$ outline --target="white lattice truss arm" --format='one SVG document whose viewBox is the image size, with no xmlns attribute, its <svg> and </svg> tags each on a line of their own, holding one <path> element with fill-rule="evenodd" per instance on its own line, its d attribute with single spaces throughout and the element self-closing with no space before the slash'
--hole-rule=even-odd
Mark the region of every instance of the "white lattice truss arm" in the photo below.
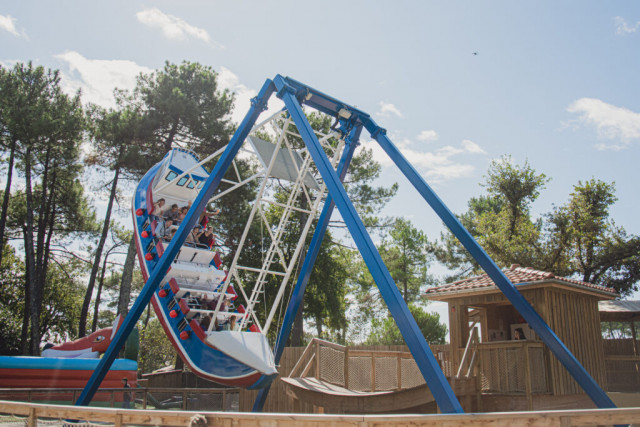
<svg viewBox="0 0 640 427">
<path fill-rule="evenodd" d="M 237 172 L 238 182 L 225 191 L 228 192 L 256 178 L 257 175 L 264 177 L 237 248 L 221 292 L 225 293 L 232 282 L 247 302 L 246 313 L 235 329 L 243 330 L 251 320 L 259 327 L 263 334 L 267 334 L 275 316 L 306 240 L 308 234 L 326 193 L 326 185 L 321 182 L 314 198 L 304 181 L 311 174 L 313 162 L 306 148 L 294 149 L 288 135 L 301 138 L 296 132 L 291 131 L 288 127 L 294 127 L 292 120 L 283 113 L 278 113 L 253 128 L 252 133 L 258 130 L 262 130 L 268 125 L 272 126 L 276 133 L 275 149 L 270 162 L 261 172 L 245 180 L 241 179 Z M 285 150 L 291 158 L 297 174 L 285 203 L 269 199 L 269 178 L 281 148 Z M 264 254 L 261 267 L 242 266 L 238 263 L 252 224 L 256 221 L 261 221 L 261 225 L 269 237 L 270 243 Z M 307 214 L 307 218 L 289 263 L 285 263 L 286 258 L 281 247 L 282 240 L 285 236 L 291 215 L 295 211 Z M 270 277 L 280 277 L 280 284 L 274 301 L 263 325 L 257 317 L 255 309 L 265 291 L 264 287 Z M 332 165 L 336 166 L 345 142 L 336 131 L 328 134 L 317 133 L 321 144 L 330 158 Z M 271 225 L 264 210 L 267 205 L 282 207 L 282 213 L 276 226 Z M 238 271 L 256 273 L 256 279 L 244 284 Z M 300 194 L 304 194 L 308 208 L 304 210 L 296 205 Z M 302 162 L 299 166 L 294 157 L 294 150 L 300 155 Z M 220 298 L 216 307 L 214 318 L 218 315 L 222 302 Z M 339 143 L 333 148 L 330 144 L 330 138 L 337 139 Z M 214 321 L 209 324 L 209 333 L 214 327 Z M 223 196 L 221 192 L 215 196 L 213 200 Z M 251 291 L 247 294 L 247 288 L 253 284 Z"/>
</svg>

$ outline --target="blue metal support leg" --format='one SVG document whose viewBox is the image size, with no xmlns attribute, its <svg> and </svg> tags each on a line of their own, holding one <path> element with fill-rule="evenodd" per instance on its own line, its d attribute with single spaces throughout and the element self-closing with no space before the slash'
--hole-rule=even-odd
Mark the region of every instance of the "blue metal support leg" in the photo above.
<svg viewBox="0 0 640 427">
<path fill-rule="evenodd" d="M 565 367 L 598 407 L 603 408 L 614 408 L 615 404 L 545 322 L 465 228 L 388 138 L 384 129 L 379 127 L 371 118 L 363 119 L 366 128 L 412 184 L 462 244 L 470 253 L 528 323 Z"/>
<path fill-rule="evenodd" d="M 282 326 L 279 333 L 274 351 L 275 364 L 278 365 L 291 332 L 294 321 L 303 303 L 304 294 L 314 265 L 320 250 L 335 204 L 330 195 L 326 200 L 304 261 L 299 273 L 298 279 L 292 293 L 291 299 L 287 307 Z M 338 166 L 340 181 L 344 180 L 358 141 L 363 126 L 359 126 L 352 130 L 346 142 L 343 154 Z M 259 390 L 252 411 L 261 413 L 270 389 L 270 385 Z"/>
<path fill-rule="evenodd" d="M 223 177 L 261 112 L 266 109 L 267 102 L 274 91 L 274 86 L 272 80 L 267 80 L 256 98 L 253 99 L 250 109 L 232 138 L 198 195 L 182 224 L 171 241 L 163 255 L 158 261 L 144 287 L 104 355 L 98 365 L 77 401 L 75 405 L 82 406 L 88 405 L 142 313 L 150 301 L 174 259 L 209 200 L 217 189 Z"/>
<path fill-rule="evenodd" d="M 279 96 L 285 103 L 287 109 L 294 121 L 323 179 L 327 185 L 329 193 L 334 200 L 358 248 L 405 340 L 441 411 L 445 413 L 463 413 L 462 408 L 415 321 L 410 312 L 389 272 L 349 198 L 338 176 L 332 167 L 305 115 L 296 97 L 296 91 L 288 85 L 282 76 L 277 76 L 274 80 Z"/>
</svg>

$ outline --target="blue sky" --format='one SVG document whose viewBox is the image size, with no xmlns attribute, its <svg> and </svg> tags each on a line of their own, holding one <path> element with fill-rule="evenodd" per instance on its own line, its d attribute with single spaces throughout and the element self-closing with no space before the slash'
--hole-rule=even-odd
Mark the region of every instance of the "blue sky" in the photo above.
<svg viewBox="0 0 640 427">
<path fill-rule="evenodd" d="M 0 6 L 0 64 L 32 60 L 39 65 L 61 69 L 67 89 L 83 88 L 85 100 L 109 105 L 112 87 L 132 88 L 135 74 L 162 67 L 165 61 L 198 61 L 220 71 L 222 85 L 239 93 L 235 118 L 242 117 L 249 102 L 266 78 L 281 72 L 371 113 L 455 213 L 464 211 L 469 198 L 483 193 L 479 184 L 491 161 L 508 153 L 519 165 L 526 161 L 552 179 L 534 207 L 537 216 L 566 201 L 574 183 L 594 177 L 616 183 L 618 199 L 611 213 L 617 224 L 638 235 L 640 229 L 636 214 L 640 173 L 640 3 L 628 1 L 473 1 L 349 1 L 129 1 L 5 1 Z M 407 216 L 435 239 L 443 226 L 378 151 L 376 157 L 385 165 L 382 182 L 401 182 L 401 191 L 384 213 Z"/>
</svg>

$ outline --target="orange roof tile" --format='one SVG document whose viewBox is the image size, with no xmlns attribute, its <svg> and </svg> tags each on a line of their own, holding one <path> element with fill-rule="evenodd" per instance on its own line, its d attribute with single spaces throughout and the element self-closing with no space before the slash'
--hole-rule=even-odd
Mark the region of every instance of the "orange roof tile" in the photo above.
<svg viewBox="0 0 640 427">
<path fill-rule="evenodd" d="M 569 278 L 556 276 L 550 272 L 536 270 L 531 267 L 522 267 L 515 264 L 507 269 L 503 269 L 504 273 L 513 284 L 527 284 L 535 282 L 540 282 L 551 281 L 568 285 L 573 287 L 585 289 L 615 297 L 618 295 L 614 289 L 585 282 Z M 427 289 L 425 293 L 427 297 L 431 296 L 480 290 L 486 290 L 497 289 L 493 281 L 486 273 L 481 275 L 436 287 Z"/>
</svg>

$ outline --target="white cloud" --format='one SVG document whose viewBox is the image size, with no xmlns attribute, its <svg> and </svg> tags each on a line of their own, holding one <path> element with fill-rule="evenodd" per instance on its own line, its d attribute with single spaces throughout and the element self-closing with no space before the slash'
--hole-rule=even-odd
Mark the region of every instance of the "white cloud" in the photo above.
<svg viewBox="0 0 640 427">
<path fill-rule="evenodd" d="M 375 114 L 379 116 L 384 116 L 395 115 L 398 117 L 402 118 L 403 116 L 401 112 L 397 109 L 394 104 L 388 103 L 386 103 L 382 101 L 379 102 L 380 110 Z"/>
<path fill-rule="evenodd" d="M 467 139 L 466 139 L 462 141 L 462 146 L 464 150 L 465 151 L 469 153 L 480 154 L 487 154 L 485 150 L 482 149 L 479 145 L 472 141 Z"/>
<path fill-rule="evenodd" d="M 637 31 L 640 27 L 640 21 L 636 22 L 635 24 L 631 25 L 623 18 L 619 16 L 614 17 L 614 21 L 616 28 L 616 34 L 621 35 L 627 33 L 633 33 Z"/>
<path fill-rule="evenodd" d="M 18 37 L 23 36 L 25 36 L 24 31 L 21 35 L 17 30 L 15 24 L 16 19 L 9 15 L 0 15 L 0 29 L 2 29 Z"/>
<path fill-rule="evenodd" d="M 94 60 L 86 58 L 76 51 L 72 51 L 54 56 L 65 62 L 68 68 L 62 70 L 62 83 L 66 92 L 72 94 L 81 88 L 83 102 L 91 102 L 106 107 L 115 107 L 113 92 L 115 88 L 127 90 L 132 90 L 135 86 L 137 76 L 141 73 L 150 73 L 154 70 L 131 61 L 125 60 Z M 235 93 L 235 107 L 232 113 L 232 120 L 238 123 L 243 119 L 250 107 L 250 100 L 257 95 L 257 91 L 241 83 L 237 75 L 230 70 L 221 66 L 218 72 L 218 84 L 220 90 L 227 89 Z M 268 109 L 264 114 L 273 113 L 282 108 L 282 101 L 272 98 Z"/>
<path fill-rule="evenodd" d="M 258 94 L 256 90 L 249 88 L 240 82 L 239 77 L 230 70 L 220 65 L 218 73 L 218 84 L 220 90 L 227 89 L 235 93 L 235 102 L 234 109 L 232 113 L 232 119 L 235 123 L 239 124 L 244 118 L 250 107 L 250 100 Z M 268 110 L 262 114 L 262 117 L 272 114 L 281 109 L 284 103 L 272 95 L 270 101 Z"/>
<path fill-rule="evenodd" d="M 438 140 L 439 136 L 436 131 L 432 130 L 424 130 L 418 135 L 417 140 L 428 142 L 426 141 L 434 141 Z"/>
<path fill-rule="evenodd" d="M 400 151 L 408 161 L 422 173 L 424 177 L 433 182 L 438 182 L 470 176 L 474 172 L 475 168 L 473 165 L 457 161 L 454 156 L 465 155 L 487 154 L 478 144 L 468 140 L 464 140 L 458 147 L 449 145 L 441 147 L 433 151 L 420 151 L 411 147 L 412 144 L 407 139 L 402 139 L 395 143 Z M 379 145 L 376 141 L 369 140 L 363 142 L 363 147 L 373 150 L 373 159 L 377 161 L 385 167 L 393 166 L 393 163 Z"/>
<path fill-rule="evenodd" d="M 223 47 L 212 40 L 208 32 L 204 29 L 193 26 L 189 24 L 181 18 L 171 15 L 165 13 L 156 8 L 146 9 L 136 13 L 137 20 L 150 28 L 160 29 L 166 38 L 172 40 L 185 40 L 189 38 L 194 38 L 199 39 L 207 43 L 219 47 Z"/>
<path fill-rule="evenodd" d="M 606 139 L 616 139 L 620 141 L 612 145 L 600 144 L 596 147 L 600 150 L 607 149 L 619 150 L 625 148 L 630 144 L 632 140 L 640 139 L 640 114 L 623 107 L 619 107 L 594 98 L 580 98 L 567 107 L 567 112 L 578 114 L 577 122 L 589 126 L 595 127 L 599 137 Z"/>
<path fill-rule="evenodd" d="M 113 94 L 114 88 L 130 90 L 134 88 L 137 76 L 141 73 L 150 73 L 152 69 L 139 65 L 132 61 L 124 60 L 97 60 L 87 59 L 79 53 L 74 51 L 70 51 L 54 56 L 66 63 L 68 67 L 68 72 L 62 71 L 62 82 L 66 92 L 75 93 L 78 89 L 82 90 L 82 102 L 91 102 L 106 107 L 115 107 L 115 100 Z"/>
<path fill-rule="evenodd" d="M 610 144 L 600 143 L 595 145 L 595 148 L 599 151 L 620 151 L 628 147 L 624 144 Z"/>
</svg>

